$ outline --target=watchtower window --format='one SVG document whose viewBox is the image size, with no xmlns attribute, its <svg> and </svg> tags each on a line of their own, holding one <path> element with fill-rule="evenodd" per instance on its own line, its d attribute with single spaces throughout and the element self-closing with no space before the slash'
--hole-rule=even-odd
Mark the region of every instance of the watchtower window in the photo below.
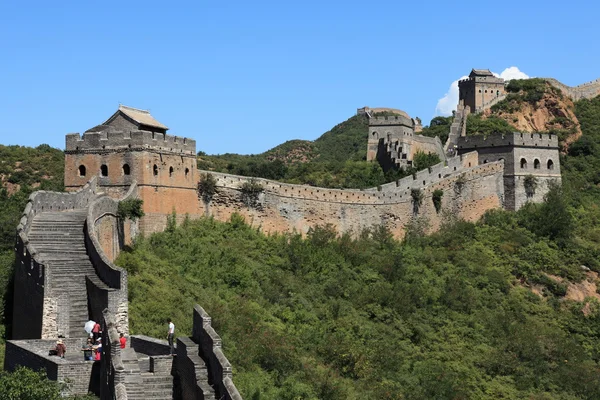
<svg viewBox="0 0 600 400">
<path fill-rule="evenodd" d="M 552 160 L 548 160 L 547 165 L 548 170 L 553 170 L 554 168 L 554 164 Z"/>
<path fill-rule="evenodd" d="M 126 175 L 130 175 L 130 168 L 128 164 L 124 164 L 123 167 L 123 174 Z"/>
<path fill-rule="evenodd" d="M 169 176 L 172 177 L 173 175 L 174 170 L 172 166 L 169 168 Z"/>
<path fill-rule="evenodd" d="M 534 162 L 534 169 L 540 169 L 540 161 L 537 159 L 535 159 Z"/>
<path fill-rule="evenodd" d="M 521 170 L 522 169 L 526 169 L 527 167 L 527 162 L 525 158 L 521 158 L 520 163 Z"/>
<path fill-rule="evenodd" d="M 185 169 L 185 173 L 186 179 L 188 177 L 189 173 L 189 168 L 187 168 Z"/>
<path fill-rule="evenodd" d="M 101 172 L 101 176 L 106 177 L 108 176 L 108 167 L 105 165 L 101 165 L 100 172 Z"/>
<path fill-rule="evenodd" d="M 158 175 L 158 168 L 156 164 L 153 167 L 153 175 L 156 176 Z"/>
<path fill-rule="evenodd" d="M 86 175 L 86 167 L 84 165 L 80 165 L 78 169 L 79 173 L 80 178 L 81 177 L 85 177 Z"/>
</svg>

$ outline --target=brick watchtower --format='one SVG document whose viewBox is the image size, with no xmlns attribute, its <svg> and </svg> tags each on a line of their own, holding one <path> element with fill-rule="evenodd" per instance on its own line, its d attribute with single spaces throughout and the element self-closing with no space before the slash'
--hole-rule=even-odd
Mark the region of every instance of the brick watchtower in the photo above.
<svg viewBox="0 0 600 400">
<path fill-rule="evenodd" d="M 496 98 L 505 95 L 504 79 L 495 77 L 489 69 L 472 69 L 469 78 L 459 81 L 459 101 L 463 100 L 465 106 L 469 106 L 471 112 L 480 112 L 485 106 Z"/>
<path fill-rule="evenodd" d="M 141 232 L 149 233 L 163 230 L 166 225 L 166 217 L 175 210 L 179 217 L 188 214 L 192 216 L 199 215 L 200 211 L 196 189 L 197 182 L 196 153 L 195 140 L 166 135 L 167 127 L 154 119 L 148 111 L 122 106 L 106 122 L 87 131 L 83 134 L 67 134 L 66 139 L 65 162 L 65 188 L 70 191 L 79 189 L 95 175 L 98 175 L 98 184 L 103 191 L 113 197 L 121 197 L 132 183 L 137 181 L 139 197 L 144 201 L 144 211 L 146 215 L 140 222 Z"/>
<path fill-rule="evenodd" d="M 551 182 L 561 183 L 558 139 L 556 135 L 536 133 L 520 133 L 516 132 L 509 134 L 494 134 L 487 137 L 480 135 L 459 137 L 458 142 L 458 155 L 477 151 L 480 165 L 500 160 L 504 160 L 504 208 L 510 210 L 519 210 L 527 201 L 540 202 L 548 191 Z M 533 187 L 526 182 L 529 175 L 536 181 Z"/>
</svg>

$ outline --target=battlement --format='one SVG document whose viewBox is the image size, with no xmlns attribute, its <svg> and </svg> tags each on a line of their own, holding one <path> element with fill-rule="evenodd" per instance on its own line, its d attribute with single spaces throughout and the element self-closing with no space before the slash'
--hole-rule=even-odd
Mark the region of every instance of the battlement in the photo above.
<svg viewBox="0 0 600 400">
<path fill-rule="evenodd" d="M 490 83 L 503 84 L 505 83 L 504 79 L 493 76 L 476 76 L 472 77 L 469 77 L 458 81 L 459 85 L 462 84 L 470 82 Z"/>
<path fill-rule="evenodd" d="M 557 135 L 540 133 L 523 133 L 515 132 L 510 134 L 495 134 L 485 137 L 483 135 L 467 136 L 460 137 L 458 140 L 458 149 L 471 149 L 508 146 L 517 147 L 540 147 L 558 149 L 558 139 Z"/>
<path fill-rule="evenodd" d="M 408 127 L 413 127 L 413 123 L 412 119 L 404 117 L 405 116 L 396 115 L 394 116 L 376 116 L 369 119 L 369 126 L 387 126 L 404 125 Z"/>
<path fill-rule="evenodd" d="M 153 132 L 145 131 L 113 131 L 108 130 L 99 132 L 85 132 L 82 137 L 79 133 L 70 134 L 66 135 L 66 153 L 101 151 L 138 150 L 143 150 L 148 149 L 163 152 L 168 152 L 189 155 L 196 155 L 196 141 L 192 139 Z"/>
</svg>

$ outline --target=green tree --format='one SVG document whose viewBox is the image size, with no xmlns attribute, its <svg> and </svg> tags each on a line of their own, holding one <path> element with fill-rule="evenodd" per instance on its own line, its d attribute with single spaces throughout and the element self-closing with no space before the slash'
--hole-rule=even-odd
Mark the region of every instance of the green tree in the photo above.
<svg viewBox="0 0 600 400">
<path fill-rule="evenodd" d="M 49 380 L 43 372 L 36 372 L 23 367 L 19 367 L 13 372 L 0 372 L 0 399 L 11 400 L 59 400 L 61 397 L 60 393 L 61 387 L 57 382 Z"/>
</svg>

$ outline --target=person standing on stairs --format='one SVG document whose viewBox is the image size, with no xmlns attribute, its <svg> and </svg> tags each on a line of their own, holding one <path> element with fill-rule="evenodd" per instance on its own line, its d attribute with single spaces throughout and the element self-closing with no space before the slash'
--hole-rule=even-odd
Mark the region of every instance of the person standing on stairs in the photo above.
<svg viewBox="0 0 600 400">
<path fill-rule="evenodd" d="M 101 327 L 99 323 L 97 322 L 96 322 L 92 330 L 93 338 L 94 341 L 98 341 L 97 340 L 101 335 Z"/>
<path fill-rule="evenodd" d="M 175 326 L 171 319 L 169 317 L 168 322 L 168 332 L 167 339 L 170 347 L 170 351 L 171 357 L 174 353 L 174 345 L 173 340 L 174 342 L 174 336 Z"/>
</svg>

